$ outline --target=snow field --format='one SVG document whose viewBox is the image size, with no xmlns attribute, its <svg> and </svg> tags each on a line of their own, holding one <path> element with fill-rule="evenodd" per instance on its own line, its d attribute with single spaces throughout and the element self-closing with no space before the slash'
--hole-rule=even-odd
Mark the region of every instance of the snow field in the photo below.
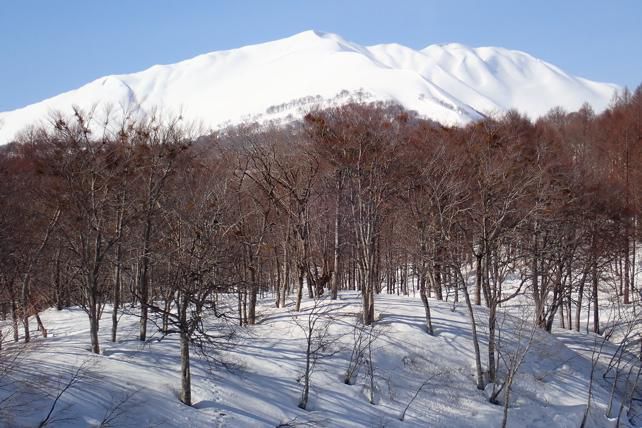
<svg viewBox="0 0 642 428">
<path fill-rule="evenodd" d="M 146 344 L 136 340 L 138 318 L 126 314 L 121 320 L 118 343 L 109 343 L 110 315 L 108 307 L 103 314 L 101 329 L 102 356 L 89 353 L 88 320 L 82 309 L 48 310 L 41 315 L 50 337 L 35 339 L 16 360 L 15 366 L 1 380 L 0 400 L 15 394 L 0 411 L 0 425 L 20 427 L 34 426 L 47 414 L 54 396 L 80 366 L 79 379 L 61 398 L 52 416 L 56 427 L 100 426 L 106 415 L 117 414 L 111 426 L 244 427 L 305 426 L 353 427 L 414 427 L 437 426 L 464 427 L 495 427 L 501 419 L 502 406 L 488 403 L 488 393 L 475 389 L 474 362 L 467 311 L 465 305 L 431 300 L 435 337 L 425 333 L 422 304 L 418 298 L 382 295 L 376 299 L 377 320 L 374 330 L 378 336 L 372 345 L 375 382 L 374 405 L 370 404 L 368 368 L 363 365 L 351 386 L 343 382 L 352 347 L 354 325 L 361 304 L 357 293 L 343 293 L 336 302 L 326 301 L 330 343 L 313 374 L 308 411 L 297 408 L 302 386 L 299 382 L 305 363 L 305 336 L 302 328 L 314 303 L 306 300 L 302 314 L 293 313 L 291 307 L 276 310 L 269 301 L 260 306 L 260 324 L 239 331 L 231 347 L 215 354 L 215 363 L 192 349 L 193 408 L 178 402 L 180 360 L 177 338 L 154 336 Z M 578 427 L 586 405 L 592 350 L 596 340 L 594 336 L 559 330 L 554 336 L 535 330 L 530 349 L 514 383 L 509 414 L 509 427 Z M 607 342 L 594 379 L 594 395 L 589 427 L 615 426 L 604 417 L 611 385 L 600 375 L 615 347 Z M 500 314 L 498 322 L 501 328 L 500 346 L 508 351 L 524 345 L 531 327 L 518 318 Z M 485 361 L 485 308 L 476 308 L 481 335 L 483 365 Z M 417 393 L 402 422 L 399 415 Z M 6 355 L 23 346 L 4 345 Z M 221 328 L 213 323 L 211 329 Z"/>
</svg>

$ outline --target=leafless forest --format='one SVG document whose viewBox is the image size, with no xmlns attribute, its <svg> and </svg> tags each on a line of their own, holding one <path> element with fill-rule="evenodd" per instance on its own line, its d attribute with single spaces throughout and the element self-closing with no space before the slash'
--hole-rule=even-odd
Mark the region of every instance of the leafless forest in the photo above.
<svg viewBox="0 0 642 428">
<path fill-rule="evenodd" d="M 620 95 L 604 113 L 594 114 L 588 106 L 571 114 L 557 109 L 534 122 L 514 112 L 459 128 L 444 127 L 389 103 L 349 104 L 309 113 L 301 121 L 285 124 L 246 124 L 203 136 L 177 118 L 157 116 L 103 124 L 93 113 L 79 111 L 23 133 L 18 142 L 0 148 L 0 316 L 12 325 L 0 343 L 30 341 L 29 320 L 35 318 L 43 336 L 48 331 L 38 314 L 49 308 L 82 307 L 89 317 L 91 353 L 101 353 L 98 330 L 111 329 L 111 341 L 117 341 L 120 313 L 125 310 L 140 317 L 139 339 L 144 342 L 152 334 L 179 335 L 181 344 L 181 401 L 190 405 L 190 351 L 205 346 L 225 346 L 229 333 L 204 329 L 203 318 L 213 316 L 247 329 L 258 322 L 257 302 L 270 298 L 278 308 L 290 303 L 297 312 L 303 299 L 324 296 L 333 300 L 344 290 L 359 290 L 362 301 L 361 322 L 366 326 L 376 322 L 379 294 L 417 294 L 424 306 L 426 334 L 433 334 L 430 306 L 432 299 L 460 302 L 469 310 L 476 362 L 476 387 L 496 383 L 498 351 L 495 347 L 498 309 L 515 301 L 528 304 L 538 329 L 587 329 L 608 339 L 615 325 L 612 308 L 634 314 L 620 352 L 642 358 L 638 244 L 642 239 L 642 87 Z M 486 306 L 488 319 L 480 326 L 473 316 L 476 306 Z M 487 328 L 488 346 L 480 346 L 476 330 Z M 101 316 L 105 304 L 113 307 L 111 320 Z M 630 382 L 640 377 L 639 370 L 628 370 Z M 617 377 L 628 373 L 617 359 Z M 482 352 L 489 369 L 482 369 Z"/>
</svg>

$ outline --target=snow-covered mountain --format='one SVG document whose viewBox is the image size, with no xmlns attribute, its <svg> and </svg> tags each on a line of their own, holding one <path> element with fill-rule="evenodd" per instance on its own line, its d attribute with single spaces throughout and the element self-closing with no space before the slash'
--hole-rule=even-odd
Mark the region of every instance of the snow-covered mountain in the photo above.
<svg viewBox="0 0 642 428">
<path fill-rule="evenodd" d="M 40 120 L 46 120 L 52 111 L 70 112 L 74 104 L 86 110 L 95 106 L 103 111 L 106 106 L 143 112 L 159 107 L 210 127 L 247 120 L 276 118 L 300 114 L 301 109 L 341 102 L 358 93 L 367 100 L 391 100 L 447 125 L 464 124 L 488 114 L 499 113 L 514 108 L 534 118 L 546 113 L 551 107 L 558 106 L 573 111 L 587 101 L 597 112 L 605 108 L 619 87 L 613 84 L 599 83 L 570 75 L 550 64 L 522 52 L 492 47 L 471 48 L 460 44 L 431 45 L 419 51 L 395 43 L 365 47 L 348 41 L 335 34 L 307 31 L 288 38 L 227 51 L 213 52 L 174 64 L 154 66 L 138 73 L 106 76 L 79 88 L 14 111 L 0 113 L 0 143 L 7 143 L 23 128 Z"/>
</svg>

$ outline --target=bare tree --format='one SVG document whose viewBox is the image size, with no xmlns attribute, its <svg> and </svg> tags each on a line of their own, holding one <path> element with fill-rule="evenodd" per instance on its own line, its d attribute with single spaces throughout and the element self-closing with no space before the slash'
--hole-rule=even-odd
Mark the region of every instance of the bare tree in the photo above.
<svg viewBox="0 0 642 428">
<path fill-rule="evenodd" d="M 180 339 L 181 379 L 180 401 L 187 405 L 192 406 L 190 348 L 193 344 L 204 355 L 224 347 L 235 332 L 224 322 L 231 309 L 220 296 L 225 296 L 232 288 L 231 279 L 227 273 L 228 266 L 227 239 L 236 224 L 225 215 L 230 202 L 228 194 L 229 184 L 222 172 L 220 163 L 213 162 L 201 164 L 193 160 L 187 161 L 181 172 L 168 186 L 168 198 L 164 199 L 161 209 L 163 221 L 160 227 L 163 234 L 165 280 L 172 292 L 175 310 L 169 310 L 152 302 L 147 304 L 152 313 L 160 316 L 169 324 L 164 334 L 178 334 Z M 206 172 L 211 174 L 209 180 L 205 180 Z"/>
<path fill-rule="evenodd" d="M 502 318 L 499 323 L 499 338 L 497 346 L 498 354 L 498 367 L 496 371 L 502 372 L 502 380 L 499 384 L 493 383 L 493 390 L 489 398 L 490 403 L 497 404 L 499 395 L 503 392 L 503 414 L 501 428 L 507 427 L 511 395 L 513 382 L 532 345 L 536 331 L 536 326 L 529 317 L 527 311 L 523 311 L 515 317 L 512 317 L 503 312 Z M 502 341 L 501 336 L 502 330 L 505 336 L 509 336 Z"/>
<path fill-rule="evenodd" d="M 321 297 L 312 300 L 311 306 L 304 311 L 301 315 L 295 315 L 294 321 L 303 333 L 305 340 L 305 364 L 303 372 L 299 380 L 303 382 L 303 386 L 301 396 L 298 407 L 302 409 L 306 409 L 308 405 L 310 388 L 312 383 L 312 377 L 318 362 L 323 359 L 334 354 L 337 351 L 331 347 L 336 342 L 337 338 L 331 334 L 330 328 L 334 320 L 332 313 L 333 307 L 327 297 Z"/>
</svg>

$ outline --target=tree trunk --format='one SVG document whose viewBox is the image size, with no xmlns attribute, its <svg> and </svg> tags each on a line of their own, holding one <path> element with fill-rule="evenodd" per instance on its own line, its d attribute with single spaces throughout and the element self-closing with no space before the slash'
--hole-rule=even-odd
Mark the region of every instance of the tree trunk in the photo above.
<svg viewBox="0 0 642 428">
<path fill-rule="evenodd" d="M 630 263 L 630 244 L 628 234 L 625 238 L 625 244 L 624 267 L 624 279 L 623 300 L 624 304 L 630 304 L 630 273 L 631 268 Z M 629 233 L 628 226 L 626 232 Z"/>
<path fill-rule="evenodd" d="M 166 294 L 164 300 L 164 305 L 162 317 L 162 333 L 164 334 L 168 334 L 169 328 L 169 321 L 172 304 L 172 300 L 171 297 Z"/>
<path fill-rule="evenodd" d="M 489 308 L 489 314 L 488 327 L 489 331 L 488 340 L 488 365 L 489 381 L 495 383 L 496 381 L 496 372 L 495 351 L 496 345 L 495 341 L 496 325 L 496 304 L 492 302 Z"/>
<path fill-rule="evenodd" d="M 13 332 L 13 336 L 14 342 L 18 342 L 19 340 L 19 325 L 18 306 L 15 298 L 11 292 L 12 296 L 11 301 L 11 312 Z"/>
<path fill-rule="evenodd" d="M 439 300 L 443 300 L 442 279 L 442 271 L 441 266 L 439 263 L 435 263 L 433 272 L 434 282 L 435 295 L 438 301 Z"/>
<path fill-rule="evenodd" d="M 533 298 L 535 306 L 535 319 L 536 325 L 540 328 L 545 329 L 546 324 L 545 315 L 545 305 L 546 303 L 543 290 L 540 290 L 540 286 L 539 279 L 540 275 L 539 266 L 539 241 L 537 232 L 535 232 L 533 238 L 533 249 L 531 259 L 531 271 L 532 279 L 531 277 Z M 545 278 L 542 278 L 541 288 L 545 289 L 545 283 L 544 285 Z"/>
<path fill-rule="evenodd" d="M 141 311 L 140 316 L 140 320 L 139 341 L 145 341 L 146 339 L 148 315 L 149 291 L 148 277 L 149 259 L 149 248 L 151 236 L 152 223 L 151 214 L 148 212 L 144 228 L 143 243 L 142 255 L 140 263 L 138 287 L 138 291 L 140 296 Z"/>
<path fill-rule="evenodd" d="M 510 401 L 510 395 L 511 385 L 507 385 L 505 390 L 504 393 L 503 414 L 501 425 L 501 428 L 506 428 L 507 426 L 508 416 L 508 412 Z"/>
<path fill-rule="evenodd" d="M 181 330 L 180 339 L 181 367 L 181 386 L 180 401 L 186 405 L 192 406 L 191 389 L 190 353 L 189 348 L 189 337 L 187 333 Z M 187 308 L 183 308 L 182 311 L 187 310 Z"/>
<path fill-rule="evenodd" d="M 564 306 L 565 306 L 565 302 L 563 301 L 561 305 L 559 307 L 560 314 L 559 325 L 561 329 L 566 329 L 566 322 Z M 550 332 L 550 331 L 548 328 L 547 330 Z M 552 326 L 552 321 L 551 324 Z"/>
<path fill-rule="evenodd" d="M 274 248 L 274 260 L 276 272 L 276 281 L 274 282 L 275 286 L 274 288 L 276 296 L 275 301 L 275 305 L 278 309 L 280 306 L 281 287 L 283 286 L 283 278 L 281 266 L 281 262 L 279 259 L 279 253 L 278 248 L 276 245 Z"/>
<path fill-rule="evenodd" d="M 630 263 L 631 267 L 630 280 L 629 291 L 634 293 L 636 289 L 635 282 L 636 274 L 635 276 L 636 266 L 636 241 L 634 238 L 631 243 L 630 256 Z M 633 219 L 633 230 L 632 232 L 633 236 L 637 236 L 637 219 Z M 630 300 L 630 295 L 629 298 Z"/>
<path fill-rule="evenodd" d="M 111 341 L 115 343 L 117 338 L 118 316 L 118 312 L 121 302 L 121 279 L 122 257 L 122 246 L 120 240 L 122 236 L 122 231 L 125 197 L 124 191 L 121 196 L 121 206 L 118 213 L 116 234 L 117 234 L 118 243 L 116 249 L 116 262 L 113 287 L 113 297 L 112 324 Z"/>
<path fill-rule="evenodd" d="M 565 292 L 565 303 L 566 307 L 567 327 L 568 331 L 573 329 L 572 320 L 572 296 L 573 286 L 572 277 L 573 279 L 572 272 L 572 262 L 570 259 L 567 265 L 568 273 L 567 271 L 568 282 L 568 286 Z"/>
<path fill-rule="evenodd" d="M 250 282 L 251 280 L 250 288 L 250 292 L 248 306 L 248 325 L 255 325 L 256 321 L 256 310 L 258 287 L 256 281 L 256 270 L 254 267 L 250 267 Z"/>
<path fill-rule="evenodd" d="M 309 275 L 306 274 L 307 279 L 306 283 L 308 292 L 308 296 L 310 299 L 314 299 L 315 295 L 314 294 L 314 290 L 312 282 Z"/>
<path fill-rule="evenodd" d="M 56 260 L 55 258 L 53 277 L 54 290 L 56 303 L 56 308 L 59 312 L 63 309 L 64 305 L 63 300 L 64 300 L 63 293 L 64 295 L 60 272 L 61 268 L 60 267 L 61 249 L 59 248 L 56 253 Z"/>
<path fill-rule="evenodd" d="M 313 332 L 309 331 L 307 339 L 306 358 L 306 366 L 303 378 L 304 382 L 304 387 L 302 392 L 302 396 L 300 401 L 298 407 L 305 410 L 307 408 L 309 396 L 309 390 L 311 371 L 311 353 L 312 337 L 312 333 Z"/>
<path fill-rule="evenodd" d="M 21 296 L 22 319 L 24 331 L 24 342 L 26 343 L 30 342 L 29 316 L 30 309 L 29 305 L 30 293 L 30 281 L 29 276 L 30 275 L 26 274 L 22 285 Z"/>
<path fill-rule="evenodd" d="M 476 278 L 475 299 L 474 304 L 479 306 L 481 303 L 481 299 L 482 279 L 483 275 L 482 268 L 482 264 L 483 254 L 476 254 Z"/>
<path fill-rule="evenodd" d="M 481 361 L 481 355 L 476 324 L 473 308 L 466 283 L 461 271 L 458 271 L 459 276 L 461 281 L 462 289 L 464 293 L 465 301 L 468 309 L 471 326 L 471 331 L 472 335 L 475 358 L 477 389 L 480 390 L 484 390 L 485 386 Z"/>
<path fill-rule="evenodd" d="M 180 340 L 181 375 L 181 390 L 179 400 L 190 407 L 192 405 L 191 392 L 190 348 L 190 340 L 189 327 L 187 321 L 187 313 L 189 309 L 189 300 L 185 294 L 177 291 L 176 296 L 177 309 L 179 318 Z"/>
<path fill-rule="evenodd" d="M 368 315 L 368 319 L 369 321 L 367 325 L 369 325 L 373 323 L 375 319 L 375 311 L 374 307 L 375 301 L 375 287 L 374 283 L 369 286 L 369 288 Z"/>
<path fill-rule="evenodd" d="M 242 326 L 244 325 L 243 309 L 242 300 L 242 291 L 239 289 L 237 292 L 238 307 L 239 321 L 239 325 Z"/>
<path fill-rule="evenodd" d="M 365 269 L 360 269 L 360 278 L 362 299 L 362 316 L 363 324 L 367 326 L 371 324 L 370 316 L 370 297 L 371 295 L 368 288 L 368 279 L 366 278 L 367 274 L 366 272 L 361 272 L 361 271 Z"/>
<path fill-rule="evenodd" d="M 47 338 L 48 333 L 47 330 L 42 322 L 42 321 L 37 311 L 35 314 L 35 316 L 37 323 L 38 329 L 41 333 L 44 338 Z"/>
<path fill-rule="evenodd" d="M 286 297 L 288 293 L 290 286 L 290 272 L 289 237 L 289 223 L 290 221 L 288 216 L 287 225 L 286 238 L 283 247 L 283 283 L 281 289 L 281 294 L 280 298 L 281 302 L 280 306 L 285 308 L 286 302 Z"/>
<path fill-rule="evenodd" d="M 122 245 L 118 244 L 116 252 L 116 264 L 114 277 L 113 292 L 113 299 L 112 322 L 111 341 L 115 343 L 117 339 L 118 317 L 118 312 L 121 302 L 121 265 L 122 253 L 121 246 Z"/>
<path fill-rule="evenodd" d="M 426 289 L 425 282 L 426 284 L 425 276 L 426 276 L 424 272 L 422 272 L 420 278 L 420 296 L 424 307 L 425 313 L 426 326 L 427 332 L 431 335 L 435 334 L 434 333 L 432 325 L 430 309 L 429 302 L 426 293 Z"/>
<path fill-rule="evenodd" d="M 579 285 L 578 290 L 577 304 L 575 316 L 575 328 L 578 333 L 580 330 L 582 304 L 584 292 L 585 283 L 586 279 L 586 269 L 582 275 Z"/>
<path fill-rule="evenodd" d="M 341 244 L 340 240 L 341 236 L 340 232 L 341 230 L 341 205 L 342 183 L 343 181 L 340 173 L 337 173 L 335 189 L 336 194 L 335 197 L 335 222 L 334 239 L 333 262 L 333 271 L 331 287 L 331 299 L 336 300 L 338 296 L 338 290 L 342 279 L 341 270 Z"/>
<path fill-rule="evenodd" d="M 95 354 L 100 354 L 100 348 L 98 336 L 99 326 L 99 322 L 97 312 L 98 311 L 94 310 L 89 314 L 90 322 L 90 332 L 91 348 L 91 352 Z"/>
<path fill-rule="evenodd" d="M 288 258 L 287 250 L 285 250 L 284 269 L 284 278 L 283 283 L 281 289 L 281 294 L 280 298 L 281 302 L 280 306 L 285 308 L 286 302 L 286 297 L 288 293 L 290 286 L 290 266 Z M 286 246 L 287 248 L 287 243 Z"/>
<path fill-rule="evenodd" d="M 599 335 L 600 333 L 599 313 L 598 296 L 598 276 L 597 263 L 594 261 L 592 269 L 592 288 L 593 310 L 593 332 Z"/>
<path fill-rule="evenodd" d="M 242 302 L 243 316 L 242 315 L 243 321 L 243 325 L 247 325 L 248 323 L 247 299 L 247 287 L 243 292 L 243 298 Z"/>
<path fill-rule="evenodd" d="M 99 315 L 97 298 L 96 294 L 97 290 L 94 278 L 90 278 L 90 283 L 88 293 L 88 313 L 90 324 L 91 353 L 100 354 L 100 350 L 98 334 L 99 328 Z"/>
<path fill-rule="evenodd" d="M 304 283 L 305 269 L 303 266 L 300 266 L 299 269 L 298 285 L 297 289 L 296 300 L 295 311 L 298 312 L 300 311 Z"/>
</svg>

